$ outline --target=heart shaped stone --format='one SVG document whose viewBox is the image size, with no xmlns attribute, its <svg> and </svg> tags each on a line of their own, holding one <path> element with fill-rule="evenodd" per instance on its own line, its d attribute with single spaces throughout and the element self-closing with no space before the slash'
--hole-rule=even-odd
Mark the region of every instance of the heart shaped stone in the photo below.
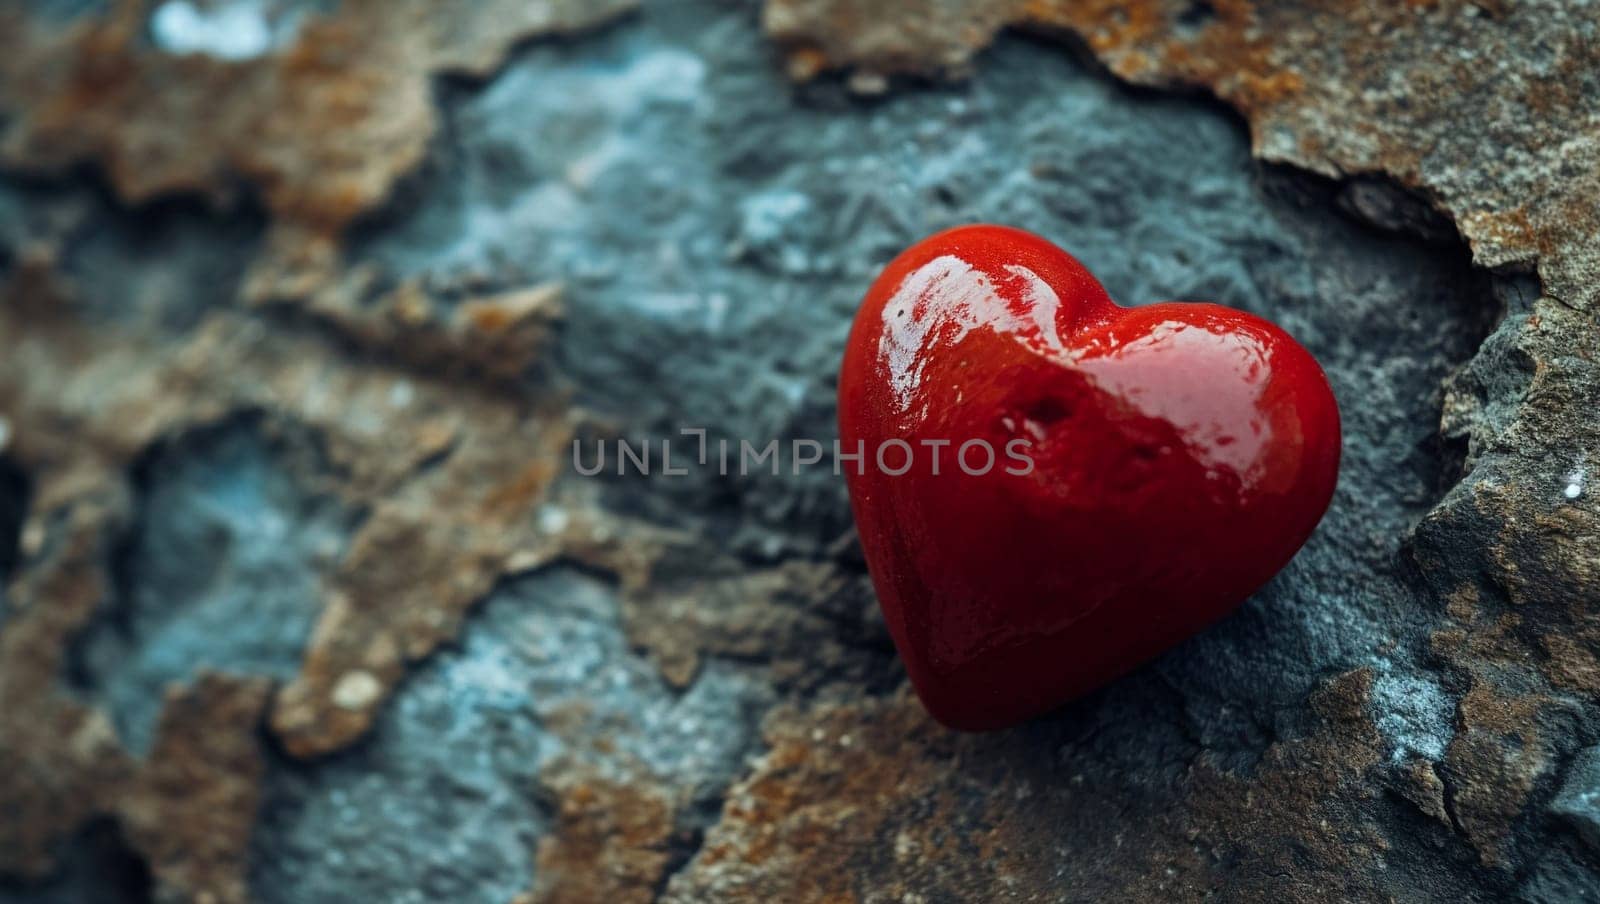
<svg viewBox="0 0 1600 904">
<path fill-rule="evenodd" d="M 839 378 L 841 453 L 859 535 L 889 629 L 921 700 L 938 720 L 954 729 L 981 730 L 1007 726 L 1084 694 L 1167 649 L 1225 615 L 1280 570 L 1309 536 L 1332 500 L 1340 454 L 1339 411 L 1326 377 L 1312 356 L 1282 329 L 1254 315 L 1212 304 L 1164 303 L 1122 309 L 1072 256 L 1038 236 L 1007 227 L 981 225 L 955 228 L 924 240 L 894 259 L 872 286 L 855 319 Z"/>
</svg>

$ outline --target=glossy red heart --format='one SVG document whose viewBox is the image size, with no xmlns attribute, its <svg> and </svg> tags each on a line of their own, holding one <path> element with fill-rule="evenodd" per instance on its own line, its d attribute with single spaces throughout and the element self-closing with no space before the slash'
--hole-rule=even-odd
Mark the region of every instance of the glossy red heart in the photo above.
<svg viewBox="0 0 1600 904">
<path fill-rule="evenodd" d="M 1340 416 L 1326 377 L 1312 356 L 1282 329 L 1254 315 L 1212 304 L 1170 303 L 1120 308 L 1076 259 L 1038 236 L 1002 226 L 959 227 L 930 237 L 898 256 L 872 285 L 854 321 L 839 379 L 841 452 L 864 457 L 843 460 L 859 535 L 887 623 L 916 690 L 931 714 L 950 727 L 980 731 L 1012 724 L 1098 687 L 1221 618 L 1282 568 L 1310 535 L 1332 499 L 1340 453 Z"/>
</svg>

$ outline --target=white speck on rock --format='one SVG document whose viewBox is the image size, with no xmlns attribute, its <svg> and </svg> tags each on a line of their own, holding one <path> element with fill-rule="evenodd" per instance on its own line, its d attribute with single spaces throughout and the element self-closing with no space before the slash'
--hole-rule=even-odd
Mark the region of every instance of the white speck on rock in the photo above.
<svg viewBox="0 0 1600 904">
<path fill-rule="evenodd" d="M 203 54 L 230 61 L 241 61 L 260 57 L 289 42 L 298 30 L 299 16 L 287 15 L 274 22 L 268 21 L 269 6 L 259 0 L 223 0 L 211 3 L 195 3 L 188 0 L 169 0 L 155 11 L 150 21 L 150 29 L 154 41 L 161 49 L 174 54 Z"/>
<path fill-rule="evenodd" d="M 563 508 L 552 505 L 541 506 L 538 516 L 538 525 L 541 531 L 548 534 L 559 534 L 567 528 L 570 522 L 570 518 L 568 514 Z"/>
<path fill-rule="evenodd" d="M 348 710 L 365 710 L 378 700 L 382 693 L 382 685 L 376 676 L 366 670 L 353 670 L 343 675 L 333 689 L 332 700 L 336 706 Z"/>
<path fill-rule="evenodd" d="M 1577 466 L 1567 476 L 1567 483 L 1563 492 L 1564 497 L 1569 500 L 1576 500 L 1583 494 L 1587 475 L 1585 467 Z"/>
<path fill-rule="evenodd" d="M 30 558 L 36 556 L 42 551 L 46 538 L 46 531 L 43 523 L 38 520 L 30 520 L 23 528 L 19 542 L 19 547 L 23 555 Z"/>
</svg>

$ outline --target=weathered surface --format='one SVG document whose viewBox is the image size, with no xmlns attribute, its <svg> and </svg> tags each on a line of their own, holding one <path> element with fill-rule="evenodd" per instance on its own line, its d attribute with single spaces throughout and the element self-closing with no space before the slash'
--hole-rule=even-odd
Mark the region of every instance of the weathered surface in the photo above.
<svg viewBox="0 0 1600 904">
<path fill-rule="evenodd" d="M 1600 518 L 1588 480 L 1597 448 L 1596 38 L 1579 4 L 1041 3 L 1018 0 L 769 0 L 764 11 L 705 0 L 658 2 L 592 33 L 507 51 L 520 37 L 598 27 L 630 4 L 198 3 L 8 6 L 0 24 L 0 759 L 0 900 L 915 901 L 1244 900 L 1569 901 L 1600 888 L 1593 745 L 1600 740 Z M 1347 457 L 1333 511 L 1300 557 L 1233 618 L 1095 696 L 1009 733 L 957 737 L 930 723 L 904 688 L 853 542 L 842 484 L 828 466 L 675 476 L 583 478 L 568 466 L 571 440 L 675 438 L 674 461 L 693 462 L 695 440 L 833 439 L 832 375 L 858 295 L 882 262 L 922 233 L 972 219 L 1006 221 L 1050 235 L 1083 258 L 1122 302 L 1207 297 L 1281 321 L 1323 360 L 1345 410 Z M 1057 38 L 1086 47 L 1118 77 L 1157 87 L 1202 86 L 1245 116 L 1252 138 L 1212 103 L 1132 91 L 1074 62 Z M 862 102 L 900 72 L 970 77 Z M 803 80 L 837 66 L 853 74 L 793 90 L 769 36 Z M 996 37 L 1013 25 L 1048 39 Z"/>
<path fill-rule="evenodd" d="M 1307 702 L 1310 737 L 1274 745 L 1246 778 L 1202 759 L 1190 763 L 1175 789 L 1161 773 L 1187 765 L 1166 730 L 1146 739 L 1166 762 L 1132 775 L 1094 753 L 1095 739 L 1077 734 L 1068 723 L 1040 724 L 998 736 L 962 736 L 941 730 L 907 697 L 776 715 L 767 739 L 771 747 L 750 778 L 738 785 L 690 871 L 670 887 L 670 901 L 837 900 L 970 900 L 979 895 L 1002 900 L 1168 900 L 1222 889 L 1243 900 L 1275 900 L 1306 883 L 1299 877 L 1316 870 L 1330 879 L 1313 894 L 1332 901 L 1362 899 L 1371 893 L 1361 876 L 1386 857 L 1384 837 L 1375 825 L 1337 833 L 1339 844 L 1296 848 L 1258 844 L 1263 837 L 1290 836 L 1310 842 L 1361 816 L 1347 798 L 1364 796 L 1345 770 L 1371 767 L 1383 746 L 1362 709 L 1370 702 L 1371 674 L 1360 670 L 1339 676 Z M 1149 793 L 1165 784 L 1178 795 Z"/>
<path fill-rule="evenodd" d="M 396 180 L 420 164 L 436 125 L 429 78 L 437 72 L 481 77 L 494 69 L 509 46 L 524 36 L 580 30 L 631 9 L 632 0 L 541 0 L 466 4 L 454 10 L 424 1 L 360 0 L 342 4 L 334 17 L 300 9 L 311 4 L 218 3 L 242 13 L 246 22 L 286 40 L 220 55 L 196 53 L 172 14 L 190 3 L 151 4 L 126 0 L 106 14 L 63 23 L 12 4 L 0 16 L 0 99 L 15 116 L 0 137 L 0 160 L 27 169 L 57 171 L 85 161 L 99 164 L 120 198 L 133 203 L 185 191 L 230 201 L 246 181 L 274 215 L 275 254 L 300 264 L 320 262 L 349 222 L 386 200 Z M 244 27 L 237 21 L 210 27 L 224 32 Z"/>
<path fill-rule="evenodd" d="M 356 894 L 391 901 L 505 901 L 538 883 L 551 900 L 564 900 L 590 860 L 626 871 L 615 894 L 627 899 L 627 886 L 656 886 L 680 812 L 686 827 L 714 812 L 720 793 L 738 773 L 772 694 L 743 669 L 718 664 L 680 696 L 665 685 L 647 662 L 632 654 L 622 633 L 617 592 L 598 579 L 564 567 L 509 582 L 492 594 L 456 649 L 442 652 L 408 678 L 400 697 L 386 710 L 369 742 L 323 765 L 282 764 L 267 782 L 269 798 L 255 836 L 253 881 L 260 901 L 316 901 Z M 616 834 L 617 851 L 597 850 L 596 833 Z M 595 795 L 616 805 L 599 813 Z"/>
</svg>

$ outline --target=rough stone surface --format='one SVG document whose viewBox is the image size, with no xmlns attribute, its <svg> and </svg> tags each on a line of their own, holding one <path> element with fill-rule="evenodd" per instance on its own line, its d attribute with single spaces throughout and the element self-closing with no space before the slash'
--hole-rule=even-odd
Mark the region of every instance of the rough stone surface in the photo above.
<svg viewBox="0 0 1600 904">
<path fill-rule="evenodd" d="M 111 567 L 118 584 L 108 612 L 77 637 L 72 676 L 81 689 L 110 714 L 127 747 L 142 756 L 148 747 L 168 684 L 187 684 L 198 671 L 224 669 L 288 680 L 293 677 L 320 606 L 322 576 L 333 568 L 347 541 L 350 513 L 340 508 L 328 488 L 314 448 L 304 437 L 267 440 L 258 425 L 227 423 L 168 440 L 149 460 L 134 467 L 136 521 Z M 291 474 L 302 475 L 307 485 L 297 486 Z"/>
<path fill-rule="evenodd" d="M 167 2 L 13 4 L 0 11 L 0 869 L 0 901 L 818 901 L 1574 901 L 1600 889 L 1592 749 L 1600 737 L 1600 516 L 1590 478 L 1598 450 L 1595 23 L 1581 3 L 1338 3 L 767 0 L 766 7 L 720 2 L 475 4 Z M 1346 417 L 1345 465 L 1331 514 L 1299 558 L 1232 618 L 1092 697 L 1007 733 L 955 736 L 930 723 L 906 689 L 873 600 L 832 465 L 738 468 L 739 440 L 833 439 L 833 375 L 854 305 L 878 266 L 923 233 L 967 220 L 1002 220 L 1052 236 L 1083 259 L 1123 303 L 1203 297 L 1275 318 L 1325 363 Z M 616 439 L 672 443 L 684 476 L 617 476 Z M 733 443 L 733 474 L 702 465 L 684 427 Z M 573 444 L 612 446 L 608 473 L 584 478 L 569 463 Z"/>
<path fill-rule="evenodd" d="M 268 802 L 255 834 L 252 883 L 260 901 L 319 901 L 355 896 L 386 901 L 504 902 L 533 887 L 537 852 L 539 882 L 569 887 L 598 865 L 571 864 L 573 858 L 630 860 L 625 848 L 613 855 L 593 838 L 597 834 L 649 851 L 631 882 L 652 889 L 658 884 L 679 810 L 688 824 L 714 816 L 722 791 L 740 772 L 761 714 L 773 702 L 764 682 L 719 663 L 680 695 L 630 649 L 622 632 L 617 592 L 599 579 L 565 568 L 511 580 L 492 594 L 455 649 L 441 653 L 406 679 L 399 697 L 384 712 L 368 742 L 325 763 L 308 766 L 284 762 L 268 777 Z M 564 871 L 576 874 L 549 879 L 544 872 Z"/>
</svg>

